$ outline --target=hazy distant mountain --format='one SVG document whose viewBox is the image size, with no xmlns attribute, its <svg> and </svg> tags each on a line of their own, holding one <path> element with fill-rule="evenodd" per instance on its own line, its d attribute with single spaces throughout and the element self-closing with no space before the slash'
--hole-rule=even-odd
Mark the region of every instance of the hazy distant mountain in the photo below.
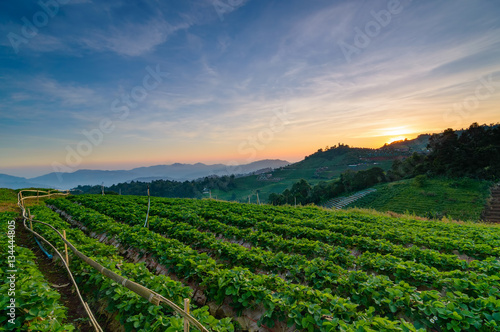
<svg viewBox="0 0 500 332">
<path fill-rule="evenodd" d="M 5 188 L 16 189 L 33 187 L 42 188 L 49 188 L 49 186 L 41 185 L 43 184 L 36 183 L 23 177 L 18 177 L 4 174 L 0 174 L 0 188 Z"/>
<path fill-rule="evenodd" d="M 253 163 L 237 166 L 230 166 L 222 164 L 207 165 L 202 163 L 190 164 L 185 164 L 177 163 L 170 165 L 161 165 L 146 167 L 141 167 L 130 170 L 118 170 L 114 171 L 98 170 L 80 170 L 70 173 L 51 173 L 41 176 L 29 179 L 15 177 L 7 178 L 2 182 L 0 182 L 0 187 L 15 188 L 27 187 L 22 182 L 31 183 L 37 183 L 41 186 L 59 189 L 68 189 L 73 188 L 79 185 L 98 185 L 102 183 L 107 186 L 119 183 L 137 180 L 145 181 L 145 179 L 151 180 L 164 179 L 181 181 L 192 180 L 212 175 L 216 175 L 221 176 L 235 174 L 244 174 L 251 173 L 264 168 L 277 168 L 291 164 L 283 160 L 262 160 Z"/>
</svg>

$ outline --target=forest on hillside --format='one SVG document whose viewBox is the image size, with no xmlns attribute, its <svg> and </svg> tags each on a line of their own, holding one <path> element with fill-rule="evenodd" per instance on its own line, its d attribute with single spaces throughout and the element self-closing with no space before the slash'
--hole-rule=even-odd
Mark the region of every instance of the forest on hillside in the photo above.
<svg viewBox="0 0 500 332">
<path fill-rule="evenodd" d="M 105 194 L 142 195 L 147 195 L 149 189 L 151 195 L 156 197 L 187 198 L 196 198 L 209 197 L 211 190 L 216 189 L 227 192 L 235 188 L 235 175 L 229 176 L 210 176 L 202 179 L 184 182 L 167 180 L 157 180 L 150 182 L 134 181 L 116 184 L 108 187 L 104 187 L 97 185 L 92 186 L 88 185 L 79 186 L 72 190 L 72 194 L 101 194 L 103 190 Z"/>
<path fill-rule="evenodd" d="M 319 204 L 327 200 L 344 194 L 361 190 L 382 182 L 390 182 L 420 176 L 430 177 L 443 176 L 454 178 L 465 177 L 495 181 L 500 179 L 500 124 L 482 125 L 474 122 L 470 127 L 464 130 L 456 131 L 449 128 L 442 133 L 430 135 L 427 152 L 415 152 L 405 159 L 394 161 L 391 170 L 385 172 L 379 167 L 357 172 L 349 170 L 342 173 L 338 180 L 330 182 L 321 182 L 314 186 L 310 185 L 306 180 L 302 179 L 280 194 L 271 193 L 268 202 L 275 205 L 294 204 Z M 340 150 L 334 149 L 332 153 L 345 153 L 345 146 L 341 146 Z M 318 154 L 324 152 L 318 150 Z"/>
</svg>

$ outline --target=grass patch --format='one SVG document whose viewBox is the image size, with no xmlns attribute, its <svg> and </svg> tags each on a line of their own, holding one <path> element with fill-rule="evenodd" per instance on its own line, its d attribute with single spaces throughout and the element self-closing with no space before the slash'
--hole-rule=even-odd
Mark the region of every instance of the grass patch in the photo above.
<svg viewBox="0 0 500 332">
<path fill-rule="evenodd" d="M 0 188 L 0 212 L 17 212 L 19 211 L 17 205 L 17 192 L 11 189 Z"/>
<path fill-rule="evenodd" d="M 488 197 L 491 182 L 466 178 L 459 179 L 437 178 L 416 179 L 412 179 L 378 185 L 374 187 L 377 191 L 368 195 L 349 205 L 348 207 L 355 207 L 373 209 L 380 211 L 392 211 L 401 214 L 405 213 L 428 218 L 439 219 L 445 218 L 460 220 L 479 221 Z"/>
<path fill-rule="evenodd" d="M 3 188 L 0 188 L 0 212 L 18 212 L 20 211 L 17 205 L 17 196 L 19 192 L 26 189 L 19 189 L 15 190 Z M 37 205 L 42 204 L 46 198 L 40 198 L 38 201 L 35 197 L 24 201 L 25 206 L 29 207 Z M 24 192 L 22 197 L 27 197 L 29 196 L 34 197 L 38 196 L 36 192 Z M 49 189 L 33 188 L 29 188 L 29 190 L 38 190 L 45 192 L 39 194 L 42 195 Z M 51 193 L 60 192 L 56 190 L 51 189 Z"/>
</svg>

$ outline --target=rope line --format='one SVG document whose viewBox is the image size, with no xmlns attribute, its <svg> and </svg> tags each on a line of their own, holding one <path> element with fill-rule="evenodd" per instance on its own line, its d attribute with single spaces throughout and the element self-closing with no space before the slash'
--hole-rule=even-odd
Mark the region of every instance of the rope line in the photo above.
<svg viewBox="0 0 500 332">
<path fill-rule="evenodd" d="M 60 252 L 56 249 L 54 245 L 47 240 L 42 236 L 28 227 L 26 224 L 28 217 L 26 214 L 26 210 L 24 207 L 24 200 L 28 198 L 38 197 L 40 196 L 28 196 L 23 198 L 20 190 L 18 198 L 18 204 L 22 211 L 23 217 L 23 224 L 25 228 L 50 246 L 59 257 L 69 276 L 72 282 L 75 287 L 77 294 L 95 330 L 99 332 L 103 332 L 103 330 L 98 323 L 89 307 L 83 299 L 77 284 L 65 260 Z M 30 221 L 44 224 L 49 225 L 47 224 L 30 218 Z M 53 194 L 48 193 L 47 196 L 42 197 L 49 197 L 61 193 Z M 62 237 L 62 235 L 56 230 L 58 234 Z M 53 228 L 50 224 L 49 226 Z M 39 241 L 35 238 L 37 242 Z"/>
<path fill-rule="evenodd" d="M 30 219 L 30 221 L 45 225 L 54 230 L 60 237 L 63 242 L 66 243 L 75 255 L 99 272 L 105 276 L 113 280 L 118 284 L 120 284 L 144 298 L 149 302 L 155 305 L 159 305 L 163 302 L 173 309 L 177 313 L 187 320 L 203 332 L 210 332 L 205 327 L 192 316 L 183 309 L 170 300 L 159 294 L 137 283 L 125 278 L 106 268 L 78 251 L 70 242 L 66 240 L 60 232 L 50 224 L 41 221 Z M 23 212 L 23 223 L 25 228 L 40 238 L 50 246 L 51 246 L 61 259 L 69 274 L 77 290 L 78 295 L 87 310 L 88 305 L 83 300 L 77 287 L 70 270 L 62 256 L 53 245 L 39 234 L 31 230 L 26 224 L 26 220 L 28 220 L 24 207 L 23 200 L 28 198 L 47 197 L 54 195 L 68 195 L 59 193 L 53 194 L 49 194 L 45 196 L 28 196 L 23 198 L 20 190 L 19 195 L 19 205 Z M 87 311 L 92 322 L 95 322 L 95 327 L 97 331 L 101 332 L 102 330 L 90 311 L 90 310 Z"/>
</svg>

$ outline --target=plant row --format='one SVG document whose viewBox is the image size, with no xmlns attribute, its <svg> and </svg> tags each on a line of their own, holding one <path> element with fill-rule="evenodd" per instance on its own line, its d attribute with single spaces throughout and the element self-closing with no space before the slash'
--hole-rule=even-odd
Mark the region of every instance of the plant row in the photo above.
<svg viewBox="0 0 500 332">
<path fill-rule="evenodd" d="M 451 254 L 456 251 L 480 259 L 500 256 L 500 239 L 488 239 L 484 242 L 463 235 L 458 238 L 451 238 L 445 233 L 422 229 L 398 224 L 398 220 L 394 218 L 392 224 L 368 224 L 358 221 L 353 218 L 342 220 L 338 218 L 334 220 L 329 219 L 307 218 L 300 219 L 280 216 L 276 217 L 264 216 L 255 213 L 241 214 L 228 210 L 213 208 L 199 209 L 199 214 L 206 219 L 211 219 L 239 221 L 253 227 L 257 223 L 264 221 L 274 224 L 282 224 L 297 227 L 305 227 L 320 231 L 326 230 L 332 233 L 339 233 L 341 239 L 350 237 L 355 238 L 355 242 L 369 242 L 377 241 L 380 246 L 394 245 L 398 248 L 406 245 L 423 246 L 429 249 L 436 250 Z M 449 259 L 445 259 L 451 268 L 460 268 L 461 264 L 455 255 L 450 255 L 451 260 L 455 260 L 454 264 Z M 484 229 L 475 231 L 483 233 L 489 233 Z M 235 204 L 227 204 L 230 206 Z"/>
<path fill-rule="evenodd" d="M 498 247 L 500 240 L 500 228 L 493 228 L 483 224 L 465 223 L 459 224 L 430 220 L 416 219 L 409 216 L 404 216 L 396 218 L 368 212 L 326 210 L 311 206 L 295 208 L 285 206 L 253 205 L 207 200 L 191 200 L 160 198 L 154 198 L 152 201 L 169 205 L 177 201 L 195 208 L 206 210 L 214 208 L 221 213 L 233 212 L 243 217 L 254 217 L 260 220 L 272 221 L 276 218 L 282 218 L 323 222 L 330 224 L 344 223 L 346 222 L 357 227 L 369 225 L 373 227 L 383 227 L 387 226 L 405 231 L 412 231 L 417 234 L 422 233 L 432 236 L 438 234 L 454 239 L 465 239 L 480 244 L 493 244 Z M 130 199 L 148 200 L 143 197 L 136 197 Z"/>
<path fill-rule="evenodd" d="M 206 221 L 195 215 L 179 214 L 175 221 L 154 217 L 150 218 L 150 229 L 188 244 L 195 248 L 205 250 L 222 259 L 232 266 L 236 265 L 282 273 L 284 278 L 297 282 L 305 282 L 317 289 L 327 288 L 337 295 L 346 297 L 350 295 L 354 302 L 365 307 L 372 306 L 377 308 L 376 313 L 394 319 L 394 317 L 408 317 L 417 326 L 433 327 L 427 313 L 432 312 L 440 323 L 465 328 L 487 325 L 490 317 L 498 312 L 498 300 L 493 296 L 486 300 L 472 298 L 460 292 L 453 293 L 450 291 L 469 291 L 468 287 L 472 287 L 474 295 L 498 294 L 498 289 L 481 280 L 485 275 L 477 277 L 481 283 L 479 287 L 468 279 L 449 278 L 440 280 L 448 290 L 443 298 L 437 291 L 426 291 L 418 292 L 416 288 L 402 282 L 395 284 L 386 277 L 372 276 L 360 271 L 348 271 L 334 264 L 330 261 L 317 258 L 309 261 L 302 255 L 287 255 L 281 252 L 274 253 L 255 246 L 251 251 L 239 245 L 216 239 L 213 234 L 200 232 L 197 228 L 213 231 L 217 234 L 223 234 L 227 237 L 241 239 L 242 233 L 262 239 L 266 234 L 257 234 L 248 229 L 242 230 L 212 220 Z M 114 207 L 110 210 L 108 202 L 90 204 L 101 212 L 108 211 L 109 216 L 131 224 L 142 224 L 142 219 L 137 219 L 133 213 L 127 213 L 127 207 Z M 277 243 L 286 248 L 288 240 L 277 240 L 271 233 L 272 241 L 266 242 L 267 247 Z M 461 310 L 443 310 L 450 302 Z M 134 205 L 129 204 L 128 208 L 134 211 Z"/>
<path fill-rule="evenodd" d="M 169 205 L 168 209 L 158 209 L 154 204 L 151 210 L 151 214 L 170 218 L 173 221 L 190 223 L 201 229 L 230 238 L 242 240 L 265 249 L 301 254 L 311 259 L 318 257 L 348 269 L 362 269 L 368 272 L 386 275 L 396 282 L 405 281 L 415 286 L 421 286 L 430 287 L 441 291 L 448 290 L 464 292 L 472 296 L 483 296 L 498 295 L 499 289 L 498 278 L 494 272 L 500 262 L 493 258 L 482 261 L 474 261 L 475 271 L 462 271 L 458 270 L 441 272 L 434 268 L 414 261 L 402 259 L 389 254 L 382 255 L 377 253 L 365 252 L 356 258 L 345 248 L 303 238 L 286 239 L 279 235 L 269 232 L 247 228 L 239 228 L 213 220 L 205 220 L 189 210 L 183 205 Z M 97 199 L 91 200 L 78 196 L 71 198 L 112 217 L 119 221 L 140 220 L 142 206 L 127 199 L 127 204 L 123 205 L 119 199 Z"/>
<path fill-rule="evenodd" d="M 302 285 L 287 282 L 277 276 L 256 274 L 244 268 L 238 267 L 227 269 L 204 253 L 200 253 L 176 240 L 167 238 L 138 225 L 132 226 L 121 224 L 91 209 L 74 204 L 66 200 L 58 200 L 51 203 L 65 211 L 94 231 L 105 233 L 123 244 L 142 250 L 155 256 L 159 263 L 166 267 L 178 277 L 201 285 L 207 299 L 220 303 L 231 298 L 231 307 L 239 313 L 247 309 L 263 309 L 263 314 L 258 323 L 272 328 L 277 322 L 285 322 L 290 326 L 295 326 L 296 330 L 327 331 L 341 329 L 354 330 L 360 328 L 366 328 L 392 330 L 415 330 L 414 326 L 404 321 L 395 321 L 375 315 L 373 308 L 363 311 L 355 304 L 343 298 Z"/>
<path fill-rule="evenodd" d="M 40 271 L 35 263 L 36 257 L 31 250 L 14 244 L 16 237 L 15 233 L 19 231 L 16 227 L 24 227 L 14 221 L 18 213 L 4 212 L 0 215 L 0 247 L 4 249 L 0 253 L 0 277 L 3 282 L 0 288 L 0 306 L 5 310 L 0 317 L 0 323 L 7 331 L 16 330 L 47 331 L 72 331 L 76 328 L 71 324 L 65 324 L 67 309 L 61 304 L 59 292 L 50 287 L 44 276 Z"/>
<path fill-rule="evenodd" d="M 461 270 L 467 270 L 494 275 L 500 274 L 500 261 L 495 257 L 489 257 L 482 261 L 476 260 L 470 263 L 460 259 L 456 255 L 448 254 L 443 254 L 437 251 L 424 249 L 414 246 L 409 247 L 401 245 L 396 245 L 384 239 L 374 239 L 362 236 L 350 236 L 325 230 L 318 230 L 301 226 L 301 222 L 291 219 L 280 219 L 273 222 L 259 221 L 258 216 L 250 217 L 241 216 L 230 213 L 222 207 L 237 205 L 241 205 L 248 209 L 260 206 L 251 206 L 243 204 L 226 203 L 222 202 L 219 210 L 214 209 L 212 204 L 220 202 L 171 199 L 153 199 L 151 206 L 151 214 L 156 214 L 169 219 L 171 213 L 180 209 L 187 214 L 198 214 L 205 219 L 213 219 L 242 228 L 250 228 L 275 233 L 289 239 L 294 238 L 316 240 L 329 244 L 347 248 L 392 255 L 406 260 L 418 262 L 444 271 Z M 126 207 L 133 202 L 145 202 L 144 198 L 136 197 L 102 197 L 107 202 L 111 202 L 110 209 L 114 209 L 115 203 Z M 145 217 L 146 205 L 132 211 L 138 218 Z M 81 202 L 97 200 L 97 197 L 87 196 L 79 196 L 72 199 Z M 197 204 L 208 204 L 203 202 L 211 203 L 212 208 L 202 209 L 191 207 Z M 118 202 L 123 198 L 123 202 Z"/>
<path fill-rule="evenodd" d="M 173 312 L 171 308 L 164 305 L 157 306 L 150 303 L 140 296 L 106 277 L 82 261 L 69 250 L 70 268 L 76 281 L 85 297 L 89 297 L 95 301 L 104 301 L 107 312 L 116 313 L 115 319 L 128 331 L 166 331 L 173 332 L 183 329 L 183 319 Z M 66 230 L 67 238 L 78 250 L 108 269 L 142 285 L 166 297 L 181 307 L 184 299 L 192 297 L 193 293 L 192 289 L 163 275 L 154 275 L 147 269 L 143 263 L 139 264 L 128 263 L 119 256 L 118 251 L 114 246 L 104 244 L 87 236 L 80 230 L 76 228 L 69 228 L 67 223 L 60 218 L 58 214 L 43 206 L 32 208 L 32 213 L 36 215 L 36 219 L 50 224 L 60 231 Z M 233 331 L 234 329 L 228 319 L 218 321 L 208 313 L 208 306 L 192 310 L 191 314 L 206 327 L 214 331 Z M 64 250 L 63 242 L 55 232 L 46 226 L 35 223 L 33 226 L 35 230 L 56 246 L 60 251 Z"/>
</svg>

